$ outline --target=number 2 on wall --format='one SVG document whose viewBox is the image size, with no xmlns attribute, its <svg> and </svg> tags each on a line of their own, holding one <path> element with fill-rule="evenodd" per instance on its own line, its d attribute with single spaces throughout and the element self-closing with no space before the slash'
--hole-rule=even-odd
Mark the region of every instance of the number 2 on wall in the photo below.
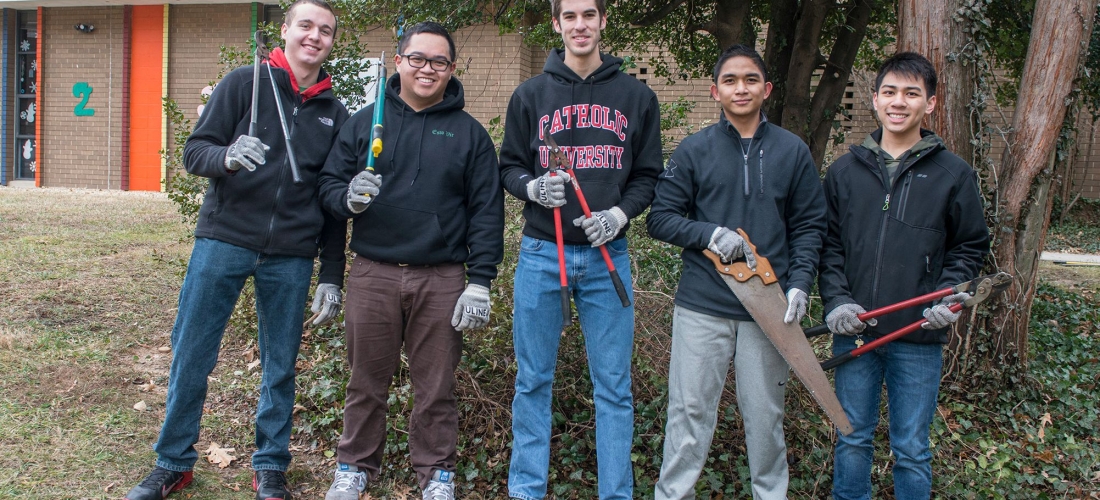
<svg viewBox="0 0 1100 500">
<path fill-rule="evenodd" d="M 88 102 L 93 89 L 87 82 L 77 82 L 73 87 L 73 97 L 83 97 L 80 101 L 74 108 L 74 116 L 94 116 L 96 110 L 85 107 Z"/>
</svg>

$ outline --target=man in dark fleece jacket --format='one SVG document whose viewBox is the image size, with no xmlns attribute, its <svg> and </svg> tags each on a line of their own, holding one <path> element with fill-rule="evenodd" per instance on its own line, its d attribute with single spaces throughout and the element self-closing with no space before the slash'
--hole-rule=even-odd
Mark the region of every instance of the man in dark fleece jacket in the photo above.
<svg viewBox="0 0 1100 500">
<path fill-rule="evenodd" d="M 919 127 L 923 118 L 934 110 L 937 78 L 930 61 L 915 53 L 900 53 L 884 62 L 876 78 L 873 104 L 882 127 L 831 165 L 824 182 L 828 208 L 828 230 L 821 262 L 820 288 L 829 329 L 833 332 L 833 354 L 842 354 L 864 344 L 863 337 L 877 338 L 923 318 L 920 309 L 903 310 L 880 318 L 869 328 L 857 318 L 858 314 L 973 279 L 979 271 L 990 243 L 975 171 L 965 161 L 945 149 L 939 137 Z M 870 499 L 874 432 L 879 420 L 881 388 L 885 382 L 888 400 L 890 445 L 893 455 L 894 494 L 898 500 L 929 499 L 932 481 L 929 431 L 936 408 L 942 361 L 942 344 L 947 342 L 946 328 L 960 317 L 948 307 L 967 298 L 965 293 L 946 297 L 923 312 L 924 328 L 836 368 L 836 393 L 855 431 L 837 437 L 833 489 L 834 499 Z"/>
<path fill-rule="evenodd" d="M 727 262 L 744 256 L 750 267 L 755 267 L 755 256 L 735 230 L 741 227 L 750 237 L 760 255 L 768 258 L 789 299 L 784 321 L 797 324 L 806 311 L 809 290 L 814 280 L 825 223 L 822 189 L 808 147 L 793 134 L 767 122 L 760 110 L 771 89 L 762 59 L 752 48 L 737 44 L 723 52 L 715 66 L 711 96 L 721 104 L 720 122 L 684 139 L 670 159 L 656 187 L 656 196 L 647 221 L 647 229 L 654 238 L 682 247 L 683 269 L 675 299 L 669 378 L 669 399 L 662 467 L 654 495 L 657 500 L 694 498 L 695 486 L 706 460 L 717 419 L 717 410 L 731 361 L 735 370 L 738 405 L 744 424 L 753 499 L 785 499 L 788 475 L 783 427 L 785 385 L 789 366 L 701 251 L 708 248 Z"/>
<path fill-rule="evenodd" d="M 514 286 L 514 345 L 518 366 L 513 404 L 513 442 L 508 484 L 510 497 L 531 500 L 546 497 L 551 433 L 551 397 L 563 316 L 553 208 L 560 206 L 569 286 L 585 340 L 589 367 L 594 389 L 599 499 L 632 499 L 633 473 L 630 455 L 633 433 L 633 408 L 631 388 L 631 355 L 633 351 L 634 313 L 626 235 L 629 219 L 638 216 L 649 206 L 661 164 L 659 108 L 654 91 L 620 70 L 622 59 L 598 52 L 600 34 L 606 23 L 605 0 L 552 0 L 553 29 L 561 34 L 565 48 L 550 52 L 542 73 L 517 87 L 509 103 L 504 140 L 501 150 L 501 177 L 508 192 L 525 202 L 523 235 Z M 565 189 L 566 175 L 548 176 L 548 152 L 543 133 L 545 126 L 567 156 L 594 217 L 586 219 L 573 189 Z M 597 246 L 605 245 L 632 305 L 623 308 Z"/>
<path fill-rule="evenodd" d="M 320 67 L 332 49 L 337 22 L 331 6 L 320 0 L 298 0 L 288 8 L 282 30 L 285 48 L 272 51 L 270 59 L 278 95 L 274 93 L 267 69 L 261 67 L 258 102 L 252 103 L 253 66 L 230 72 L 217 86 L 185 146 L 184 165 L 189 173 L 210 178 L 195 233 L 196 239 L 179 298 L 179 307 L 171 338 L 173 351 L 164 422 L 155 449 L 158 455 L 154 471 L 124 497 L 130 500 L 159 499 L 190 484 L 208 378 L 216 364 L 222 334 L 248 276 L 254 278 L 259 342 L 263 373 L 255 419 L 256 449 L 252 457 L 257 498 L 291 498 L 284 474 L 292 459 L 289 449 L 295 382 L 295 365 L 303 329 L 303 306 L 307 297 L 314 259 L 321 250 L 320 282 L 314 297 L 315 326 L 338 315 L 344 268 L 343 239 L 346 225 L 321 210 L 315 181 L 338 131 L 349 114 L 331 92 L 331 79 Z M 303 183 L 293 183 L 275 98 L 281 99 Z M 260 111 L 254 136 L 248 136 L 253 105 Z"/>
<path fill-rule="evenodd" d="M 504 212 L 494 145 L 485 129 L 465 111 L 462 85 L 454 76 L 456 53 L 451 35 L 439 24 L 425 21 L 406 30 L 394 61 L 399 78 L 390 79 L 386 90 L 383 148 L 372 173 L 364 170 L 370 150 L 373 105 L 354 115 L 342 130 L 321 174 L 320 188 L 324 206 L 342 218 L 354 218 L 350 247 L 356 254 L 348 279 L 346 334 L 351 375 L 347 388 L 343 433 L 337 449 L 338 468 L 325 500 L 357 500 L 367 482 L 379 477 L 385 445 L 388 391 L 400 362 L 402 344 L 407 354 L 415 397 L 409 429 L 410 457 L 425 499 L 453 500 L 458 424 L 453 377 L 461 356 L 462 332 L 487 325 L 490 311 L 490 286 L 503 256 Z"/>
</svg>

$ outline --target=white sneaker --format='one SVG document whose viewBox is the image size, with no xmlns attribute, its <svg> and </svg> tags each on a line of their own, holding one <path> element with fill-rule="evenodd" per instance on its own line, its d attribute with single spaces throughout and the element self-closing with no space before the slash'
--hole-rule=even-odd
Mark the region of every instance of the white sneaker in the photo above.
<svg viewBox="0 0 1100 500">
<path fill-rule="evenodd" d="M 359 500 L 361 493 L 365 490 L 367 482 L 367 477 L 364 471 L 361 471 L 355 466 L 340 463 L 334 473 L 335 477 L 334 481 L 325 496 L 325 500 Z"/>
<path fill-rule="evenodd" d="M 432 478 L 427 486 L 423 491 L 423 500 L 455 500 L 454 472 L 450 472 L 436 469 L 433 473 Z"/>
</svg>

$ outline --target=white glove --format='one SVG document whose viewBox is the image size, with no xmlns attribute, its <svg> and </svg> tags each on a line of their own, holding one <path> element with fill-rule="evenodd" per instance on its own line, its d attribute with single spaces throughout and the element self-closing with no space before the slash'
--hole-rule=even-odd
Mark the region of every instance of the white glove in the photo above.
<svg viewBox="0 0 1100 500">
<path fill-rule="evenodd" d="M 718 255 L 722 262 L 728 263 L 743 256 L 750 269 L 756 269 L 756 259 L 751 249 L 741 236 L 736 232 L 724 227 L 720 227 L 713 232 L 707 248 Z"/>
<path fill-rule="evenodd" d="M 598 247 L 612 240 L 620 231 L 628 221 L 625 213 L 617 206 L 607 210 L 593 213 L 591 218 L 587 218 L 583 216 L 577 218 L 572 222 L 576 226 L 584 229 L 587 237 L 593 247 Z"/>
<path fill-rule="evenodd" d="M 854 303 L 846 303 L 838 306 L 831 311 L 826 316 L 825 321 L 830 331 L 835 334 L 846 335 L 855 335 L 863 331 L 869 324 L 872 326 L 877 323 L 877 319 L 872 319 L 865 323 L 859 320 L 857 316 L 866 312 L 864 308 Z"/>
<path fill-rule="evenodd" d="M 479 328 L 488 324 L 491 307 L 489 289 L 485 286 L 474 284 L 468 284 L 458 300 L 452 318 L 452 326 L 461 331 Z"/>
<path fill-rule="evenodd" d="M 807 293 L 797 288 L 792 288 L 786 292 L 788 305 L 784 319 L 784 323 L 788 324 L 800 322 L 807 312 L 808 301 L 808 297 Z"/>
<path fill-rule="evenodd" d="M 261 165 L 266 163 L 265 154 L 271 148 L 262 143 L 260 139 L 252 136 L 243 135 L 231 144 L 227 150 L 224 161 L 224 165 L 227 170 L 235 172 L 239 170 L 242 166 L 250 172 L 256 170 L 257 164 Z"/>
<path fill-rule="evenodd" d="M 920 326 L 924 329 L 933 330 L 944 328 L 958 320 L 961 315 L 961 310 L 958 312 L 952 312 L 949 308 L 952 304 L 961 303 L 972 296 L 964 291 L 956 294 L 949 295 L 941 299 L 939 303 L 930 308 L 924 310 L 923 315 L 927 321 Z"/>
<path fill-rule="evenodd" d="M 340 287 L 334 284 L 322 283 L 317 286 L 314 295 L 311 310 L 316 316 L 310 325 L 318 326 L 328 322 L 336 318 L 341 309 L 342 299 L 342 293 Z"/>
<path fill-rule="evenodd" d="M 553 208 L 562 206 L 566 204 L 566 200 L 565 196 L 566 190 L 565 185 L 570 182 L 570 176 L 564 171 L 558 169 L 553 177 L 549 171 L 536 179 L 528 182 L 526 188 L 529 199 L 542 206 L 548 208 Z"/>
<path fill-rule="evenodd" d="M 380 175 L 376 175 L 368 171 L 363 171 L 356 175 L 349 183 L 346 205 L 351 212 L 358 214 L 366 210 L 373 197 L 378 195 L 382 179 Z"/>
</svg>

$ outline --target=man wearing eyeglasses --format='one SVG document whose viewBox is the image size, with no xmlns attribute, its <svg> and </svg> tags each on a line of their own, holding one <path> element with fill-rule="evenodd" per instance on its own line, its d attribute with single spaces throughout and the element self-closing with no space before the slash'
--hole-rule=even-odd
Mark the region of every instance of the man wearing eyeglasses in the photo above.
<svg viewBox="0 0 1100 500">
<path fill-rule="evenodd" d="M 427 22 L 410 27 L 400 41 L 394 63 L 399 77 L 389 80 L 386 92 L 382 154 L 375 159 L 374 173 L 363 170 L 370 152 L 373 105 L 354 115 L 342 129 L 322 171 L 319 183 L 323 205 L 335 215 L 354 219 L 350 247 L 356 254 L 347 283 L 346 310 L 346 338 L 351 375 L 347 387 L 343 433 L 337 449 L 338 467 L 325 500 L 358 500 L 367 483 L 379 477 L 385 445 L 388 390 L 400 363 L 402 345 L 406 353 L 415 399 L 408 431 L 411 460 L 426 500 L 454 499 L 458 418 L 453 389 L 462 346 L 462 332 L 487 325 L 490 311 L 490 284 L 503 257 L 504 210 L 494 146 L 486 130 L 464 110 L 463 87 L 454 76 L 455 45 L 449 33 L 439 24 Z"/>
</svg>

